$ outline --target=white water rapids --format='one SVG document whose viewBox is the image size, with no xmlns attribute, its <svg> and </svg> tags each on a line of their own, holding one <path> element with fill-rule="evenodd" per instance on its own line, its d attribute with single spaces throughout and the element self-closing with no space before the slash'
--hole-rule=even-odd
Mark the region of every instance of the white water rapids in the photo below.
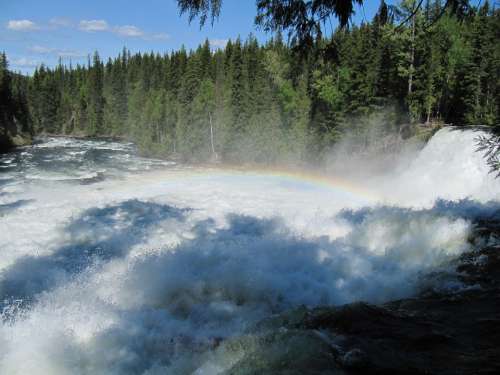
<svg viewBox="0 0 500 375">
<path fill-rule="evenodd" d="M 429 277 L 447 269 L 450 262 L 469 248 L 468 237 L 475 218 L 498 214 L 500 206 L 500 182 L 490 174 L 473 141 L 479 132 L 440 130 L 409 164 L 381 177 L 367 176 L 365 181 L 355 183 L 378 198 L 313 183 L 263 173 L 187 167 L 136 156 L 133 144 L 54 138 L 0 157 L 0 374 L 149 374 L 218 373 L 225 368 L 208 364 L 212 347 L 225 338 L 237 336 L 261 319 L 300 305 L 312 306 L 347 303 L 361 300 L 376 303 L 411 296 L 426 288 L 461 288 L 455 277 Z"/>
</svg>

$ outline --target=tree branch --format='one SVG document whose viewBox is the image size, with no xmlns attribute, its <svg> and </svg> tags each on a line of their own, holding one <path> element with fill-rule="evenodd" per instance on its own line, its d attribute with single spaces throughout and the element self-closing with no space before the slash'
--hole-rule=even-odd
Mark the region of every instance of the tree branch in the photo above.
<svg viewBox="0 0 500 375">
<path fill-rule="evenodd" d="M 421 7 L 424 1 L 425 0 L 420 0 L 420 1 L 416 7 L 414 9 L 410 15 L 395 28 L 395 31 L 399 31 L 407 22 L 415 16 Z"/>
</svg>

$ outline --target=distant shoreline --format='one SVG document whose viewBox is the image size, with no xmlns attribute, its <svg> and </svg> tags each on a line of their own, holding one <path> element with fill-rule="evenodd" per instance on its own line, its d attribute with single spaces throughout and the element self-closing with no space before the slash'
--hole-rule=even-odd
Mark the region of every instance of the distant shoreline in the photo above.
<svg viewBox="0 0 500 375">
<path fill-rule="evenodd" d="M 80 134 L 57 134 L 41 133 L 43 134 L 38 134 L 33 137 L 34 140 L 42 138 L 68 138 L 72 139 L 91 140 L 117 141 L 125 142 L 129 140 L 125 136 L 113 136 L 109 135 L 109 136 L 105 135 L 101 136 L 92 136 Z"/>
</svg>

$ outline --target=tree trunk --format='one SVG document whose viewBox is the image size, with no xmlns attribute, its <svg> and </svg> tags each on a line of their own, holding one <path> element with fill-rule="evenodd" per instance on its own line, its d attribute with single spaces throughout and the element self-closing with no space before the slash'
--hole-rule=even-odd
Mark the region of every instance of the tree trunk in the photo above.
<svg viewBox="0 0 500 375">
<path fill-rule="evenodd" d="M 413 76 L 414 67 L 415 51 L 415 14 L 412 18 L 411 27 L 411 37 L 410 64 L 409 70 L 408 87 L 408 94 L 412 94 Z"/>
<path fill-rule="evenodd" d="M 210 131 L 210 139 L 211 145 L 212 157 L 216 160 L 218 159 L 217 154 L 215 151 L 214 142 L 214 135 L 213 130 L 212 117 L 210 111 L 209 113 Z"/>
</svg>

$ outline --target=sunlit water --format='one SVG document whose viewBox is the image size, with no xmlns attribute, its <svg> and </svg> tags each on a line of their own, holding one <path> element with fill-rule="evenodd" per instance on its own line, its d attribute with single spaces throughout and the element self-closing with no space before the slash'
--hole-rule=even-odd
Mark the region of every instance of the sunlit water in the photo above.
<svg viewBox="0 0 500 375">
<path fill-rule="evenodd" d="M 263 318 L 300 305 L 342 304 L 360 300 L 376 303 L 414 295 L 424 288 L 449 288 L 460 290 L 461 286 L 452 273 L 445 277 L 429 277 L 439 271 L 444 275 L 452 261 L 470 247 L 468 239 L 475 218 L 499 215 L 500 183 L 492 177 L 473 143 L 477 133 L 441 130 L 409 164 L 383 176 L 367 176 L 365 181 L 349 182 L 341 187 L 271 173 L 182 166 L 169 162 L 138 157 L 132 144 L 59 138 L 46 139 L 37 144 L 0 157 L 0 298 L 2 319 L 0 327 L 0 374 L 113 374 L 216 373 L 225 369 L 222 365 L 208 365 L 208 354 L 220 341 L 238 335 Z"/>
</svg>

